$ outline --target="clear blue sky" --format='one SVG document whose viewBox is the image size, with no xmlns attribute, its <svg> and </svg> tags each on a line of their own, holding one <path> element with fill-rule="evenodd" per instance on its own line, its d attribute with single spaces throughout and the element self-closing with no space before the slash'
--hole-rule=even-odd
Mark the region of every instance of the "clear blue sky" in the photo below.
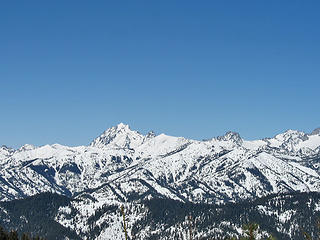
<svg viewBox="0 0 320 240">
<path fill-rule="evenodd" d="M 87 144 L 104 130 L 120 122 L 128 123 L 132 128 L 144 133 L 151 129 L 158 133 L 197 139 L 203 139 L 221 135 L 230 130 L 239 132 L 242 137 L 248 139 L 271 137 L 287 129 L 295 129 L 309 132 L 320 125 L 319 97 L 320 90 L 320 1 L 269 0 L 235 1 L 177 1 L 173 0 L 163 1 L 42 1 L 26 1 L 1 1 L 0 7 L 0 144 L 17 147 L 27 143 L 38 145 L 57 143 L 73 146 Z"/>
</svg>

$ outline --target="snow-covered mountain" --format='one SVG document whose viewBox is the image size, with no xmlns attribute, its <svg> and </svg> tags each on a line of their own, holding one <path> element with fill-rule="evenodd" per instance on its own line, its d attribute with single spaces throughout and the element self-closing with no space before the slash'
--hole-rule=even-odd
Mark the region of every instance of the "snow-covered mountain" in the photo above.
<svg viewBox="0 0 320 240">
<path fill-rule="evenodd" d="M 63 225 L 71 227 L 80 231 L 89 231 L 89 227 L 85 223 L 97 210 L 104 206 L 116 205 L 155 198 L 163 198 L 177 200 L 182 202 L 205 203 L 214 203 L 237 202 L 244 199 L 254 199 L 272 194 L 300 191 L 301 192 L 320 191 L 320 130 L 316 129 L 310 134 L 297 131 L 289 130 L 274 137 L 260 140 L 249 141 L 242 139 L 238 133 L 229 132 L 222 136 L 203 141 L 194 140 L 162 134 L 156 135 L 152 132 L 144 135 L 130 129 L 128 125 L 121 123 L 104 132 L 87 146 L 70 147 L 56 144 L 37 147 L 30 145 L 25 145 L 19 149 L 15 150 L 4 146 L 0 148 L 0 201 L 17 199 L 43 192 L 54 192 L 78 199 L 72 206 L 79 212 L 78 221 L 64 217 L 64 211 L 68 212 L 70 209 L 62 209 L 56 219 Z M 135 221 L 140 218 L 136 216 Z"/>
<path fill-rule="evenodd" d="M 139 146 L 145 141 L 146 137 L 136 131 L 132 131 L 129 127 L 129 126 L 122 123 L 119 124 L 109 129 L 108 129 L 98 137 L 91 142 L 90 146 L 94 147 L 103 148 L 107 146 L 109 147 L 107 148 L 122 149 L 134 149 Z"/>
<path fill-rule="evenodd" d="M 38 147 L 26 145 L 17 150 L 2 146 L 0 150 L 0 182 L 1 200 L 10 200 L 27 196 L 46 191 L 56 192 L 70 196 L 83 191 L 100 187 L 107 184 L 115 188 L 117 198 L 125 199 L 129 193 L 153 195 L 159 195 L 183 201 L 202 202 L 214 202 L 235 201 L 246 198 L 259 197 L 272 193 L 292 191 L 320 191 L 319 159 L 320 149 L 320 132 L 318 128 L 310 134 L 297 131 L 289 130 L 274 137 L 261 140 L 249 141 L 243 140 L 238 133 L 228 132 L 223 136 L 204 141 L 189 140 L 182 137 L 174 137 L 163 134 L 157 135 L 150 133 L 145 136 L 136 131 L 131 130 L 128 125 L 122 123 L 107 130 L 91 142 L 90 146 L 68 147 L 57 144 Z"/>
</svg>

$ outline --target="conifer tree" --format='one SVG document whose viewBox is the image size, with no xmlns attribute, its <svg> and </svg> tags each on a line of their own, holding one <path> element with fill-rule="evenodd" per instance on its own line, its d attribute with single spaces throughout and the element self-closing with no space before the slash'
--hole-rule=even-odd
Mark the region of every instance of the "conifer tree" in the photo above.
<svg viewBox="0 0 320 240">
<path fill-rule="evenodd" d="M 21 239 L 22 240 L 30 240 L 29 236 L 25 233 L 23 233 Z"/>
<path fill-rule="evenodd" d="M 9 240 L 19 240 L 19 239 L 18 235 L 16 231 L 11 231 L 9 234 Z"/>
<path fill-rule="evenodd" d="M 243 226 L 243 228 L 245 236 L 244 238 L 241 238 L 241 240 L 255 240 L 256 238 L 257 233 L 259 228 L 259 225 L 255 223 L 249 223 L 251 224 L 247 224 Z"/>
<path fill-rule="evenodd" d="M 7 240 L 8 238 L 6 231 L 0 226 L 0 240 Z"/>
</svg>

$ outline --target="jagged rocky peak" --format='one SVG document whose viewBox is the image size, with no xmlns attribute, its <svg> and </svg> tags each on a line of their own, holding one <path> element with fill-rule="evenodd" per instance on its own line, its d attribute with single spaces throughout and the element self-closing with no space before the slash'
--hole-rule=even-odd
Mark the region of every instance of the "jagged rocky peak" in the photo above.
<svg viewBox="0 0 320 240">
<path fill-rule="evenodd" d="M 23 145 L 23 146 L 19 148 L 19 151 L 25 151 L 34 150 L 36 147 L 34 145 L 28 144 L 27 144 Z"/>
<path fill-rule="evenodd" d="M 156 135 L 154 131 L 149 131 L 146 136 L 147 140 L 148 139 L 155 137 Z"/>
<path fill-rule="evenodd" d="M 5 151 L 9 153 L 16 151 L 14 149 L 5 145 L 1 145 L 3 146 L 0 146 L 0 150 L 3 151 Z"/>
<path fill-rule="evenodd" d="M 94 147 L 105 148 L 103 147 L 116 148 L 131 149 L 136 147 L 142 144 L 144 137 L 144 136 L 137 131 L 134 131 L 130 129 L 129 125 L 123 123 L 119 123 L 119 124 L 115 126 L 108 129 L 104 132 L 98 137 L 91 142 L 90 146 Z"/>
<path fill-rule="evenodd" d="M 287 141 L 298 140 L 296 139 L 304 141 L 308 139 L 308 137 L 306 133 L 300 131 L 294 130 L 289 129 L 283 133 L 276 135 L 275 137 L 277 140 L 286 142 Z"/>
<path fill-rule="evenodd" d="M 120 130 L 127 129 L 125 130 L 130 130 L 130 126 L 127 124 L 121 123 L 117 124 L 119 125 L 112 127 Z"/>
<path fill-rule="evenodd" d="M 10 149 L 8 146 L 4 145 L 3 144 L 0 148 L 2 150 L 6 150 Z"/>
<path fill-rule="evenodd" d="M 236 144 L 241 144 L 243 141 L 239 133 L 230 131 L 229 131 L 223 136 L 221 136 L 217 137 L 218 140 L 223 141 L 230 141 Z"/>
<path fill-rule="evenodd" d="M 313 130 L 311 134 L 312 135 L 320 135 L 320 128 L 317 128 Z"/>
<path fill-rule="evenodd" d="M 14 154 L 15 150 L 15 149 L 5 146 L 7 145 L 4 145 L 0 146 L 0 159 L 5 158 L 13 154 Z"/>
</svg>

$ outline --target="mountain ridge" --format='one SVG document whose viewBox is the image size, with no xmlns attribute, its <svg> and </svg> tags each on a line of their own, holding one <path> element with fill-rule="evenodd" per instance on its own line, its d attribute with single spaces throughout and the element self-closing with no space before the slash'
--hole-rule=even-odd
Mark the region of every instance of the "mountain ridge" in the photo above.
<svg viewBox="0 0 320 240">
<path fill-rule="evenodd" d="M 124 133 L 122 132 L 139 135 L 143 138 L 148 138 L 157 136 L 153 130 L 149 131 L 146 135 L 141 134 L 140 132 L 135 130 L 131 130 L 131 127 L 127 124 L 120 122 L 120 123 L 107 129 L 97 137 L 92 140 L 88 145 L 80 145 L 74 147 L 86 146 L 90 146 L 103 147 L 103 144 L 107 145 L 111 143 L 113 139 L 118 135 L 113 133 Z M 288 129 L 281 133 L 277 134 L 273 137 L 267 137 L 260 139 L 246 140 L 242 138 L 238 132 L 228 131 L 223 135 L 201 140 L 188 139 L 194 141 L 201 141 L 199 142 L 209 141 L 215 139 L 220 139 L 233 138 L 245 141 L 255 142 L 256 141 L 265 141 L 269 139 L 273 139 L 278 137 L 297 135 L 301 135 L 305 138 L 316 135 L 320 135 L 320 127 L 314 129 L 311 133 L 307 133 L 298 130 Z M 37 146 L 30 144 L 26 143 L 17 149 L 3 145 L 0 148 L 0 149 L 21 150 L 25 150 L 32 149 L 43 146 L 48 145 L 48 144 Z M 99 140 L 102 140 L 103 138 L 107 138 L 107 141 L 101 142 L 99 145 Z M 167 135 L 163 133 L 159 134 L 159 135 L 163 134 L 172 137 L 177 137 L 175 136 Z M 62 145 L 58 143 L 50 144 L 51 145 L 57 145 L 55 144 Z M 61 146 L 67 146 L 66 144 Z M 109 135 L 114 135 L 112 136 Z"/>
<path fill-rule="evenodd" d="M 258 199 L 269 195 L 300 192 L 320 192 L 320 132 L 315 131 L 311 134 L 290 130 L 270 138 L 249 141 L 242 139 L 238 133 L 228 132 L 222 136 L 203 141 L 152 133 L 143 135 L 124 124 L 120 124 L 105 131 L 87 146 L 68 147 L 58 144 L 46 145 L 38 147 L 27 145 L 15 150 L 7 147 L 0 147 L 0 202 L 21 199 L 47 191 L 74 198 L 70 206 L 58 208 L 55 219 L 60 225 L 72 229 L 79 234 L 91 231 L 88 222 L 100 216 L 96 224 L 101 226 L 100 239 L 105 239 L 109 232 L 121 232 L 121 217 L 118 212 L 100 215 L 101 210 L 123 205 L 135 209 L 130 212 L 131 227 L 143 218 L 140 211 L 133 206 L 138 205 L 144 208 L 143 202 L 154 199 L 168 199 L 187 204 L 226 204 Z M 68 212 L 78 212 L 73 218 L 68 217 Z M 117 219 L 119 225 L 111 225 L 113 217 Z"/>
<path fill-rule="evenodd" d="M 130 129 L 128 125 L 121 123 L 116 126 L 109 128 L 91 142 L 89 146 L 70 147 L 56 144 L 37 147 L 27 144 L 16 150 L 5 147 L 0 148 L 0 163 L 3 170 L 0 176 L 0 190 L 3 194 L 1 200 L 10 200 L 24 196 L 18 192 L 24 192 L 28 195 L 50 190 L 69 195 L 84 190 L 97 187 L 106 181 L 111 182 L 122 179 L 145 179 L 160 191 L 165 191 L 164 195 L 179 199 L 197 199 L 197 195 L 201 196 L 198 201 L 206 199 L 205 195 L 209 194 L 213 200 L 217 188 L 222 185 L 224 190 L 230 189 L 229 193 L 218 193 L 217 196 L 228 195 L 227 199 L 241 199 L 243 194 L 250 198 L 253 190 L 250 185 L 254 179 L 258 184 L 263 178 L 272 189 L 271 193 L 282 191 L 283 187 L 280 180 L 285 172 L 288 177 L 284 188 L 295 190 L 306 189 L 318 190 L 320 183 L 318 171 L 320 165 L 313 160 L 312 165 L 304 159 L 318 159 L 320 151 L 320 132 L 315 131 L 309 134 L 293 130 L 289 130 L 274 137 L 250 141 L 242 139 L 238 133 L 228 132 L 223 136 L 213 138 L 209 140 L 202 141 L 151 133 L 144 135 Z M 196 192 L 190 197 L 182 188 L 186 182 L 188 186 Z M 303 176 L 302 172 L 315 179 L 311 185 L 308 179 L 299 180 Z M 193 181 L 202 182 L 196 189 L 190 185 Z M 273 166 L 278 166 L 278 170 L 272 170 Z M 295 175 L 289 180 L 289 174 Z M 231 189 L 239 187 L 238 191 Z M 205 178 L 209 182 L 203 183 Z M 227 177 L 221 175 L 222 171 Z M 43 188 L 37 187 L 39 183 Z M 16 186 L 21 185 L 22 189 Z"/>
</svg>

